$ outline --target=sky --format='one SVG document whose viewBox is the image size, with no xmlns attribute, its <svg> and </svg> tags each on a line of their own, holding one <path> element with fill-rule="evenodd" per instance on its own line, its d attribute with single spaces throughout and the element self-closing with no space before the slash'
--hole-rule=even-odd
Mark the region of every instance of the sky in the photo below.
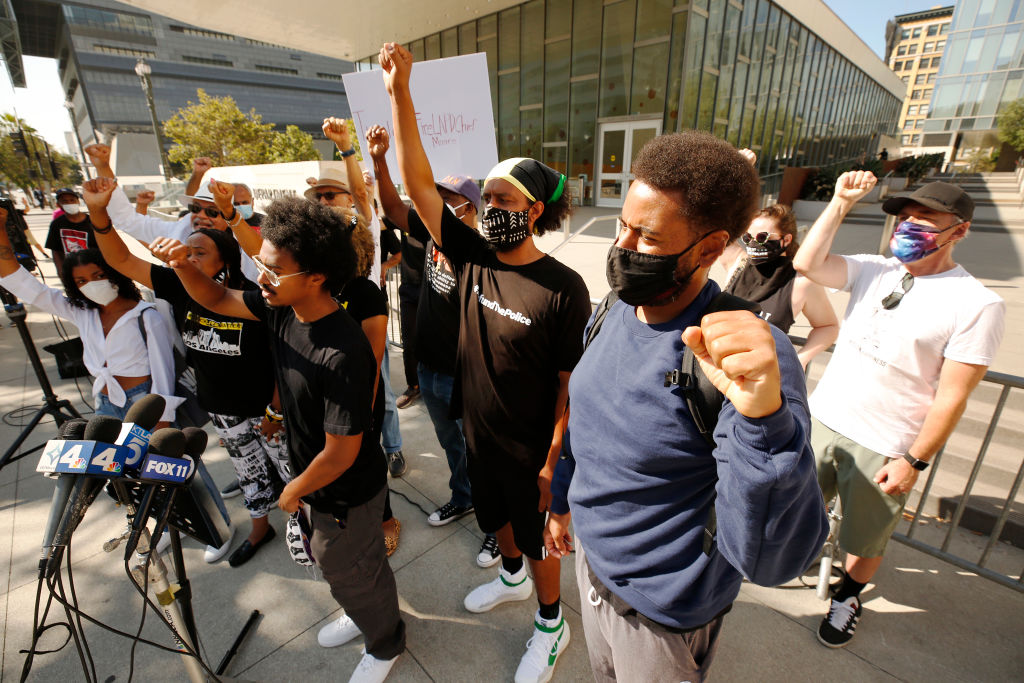
<svg viewBox="0 0 1024 683">
<path fill-rule="evenodd" d="M 0 113 L 12 112 L 16 108 L 18 115 L 34 128 L 55 148 L 68 152 L 63 133 L 71 130 L 70 119 L 63 106 L 64 98 L 57 71 L 56 60 L 36 57 L 23 57 L 28 88 L 13 88 L 5 65 L 0 60 Z M 897 14 L 912 12 L 953 3 L 937 3 L 932 0 L 825 0 L 826 4 L 881 58 L 884 52 L 884 34 L 886 21 Z"/>
</svg>

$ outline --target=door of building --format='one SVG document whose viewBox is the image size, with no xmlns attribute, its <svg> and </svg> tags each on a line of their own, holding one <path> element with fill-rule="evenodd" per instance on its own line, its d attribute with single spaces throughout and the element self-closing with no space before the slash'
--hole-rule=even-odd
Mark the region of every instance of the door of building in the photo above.
<svg viewBox="0 0 1024 683">
<path fill-rule="evenodd" d="M 644 144 L 661 133 L 661 120 L 648 120 L 646 121 L 630 121 L 599 124 L 599 142 L 598 155 L 599 163 L 595 180 L 595 206 L 618 207 L 622 205 L 627 190 L 634 177 L 631 172 L 632 162 Z"/>
</svg>

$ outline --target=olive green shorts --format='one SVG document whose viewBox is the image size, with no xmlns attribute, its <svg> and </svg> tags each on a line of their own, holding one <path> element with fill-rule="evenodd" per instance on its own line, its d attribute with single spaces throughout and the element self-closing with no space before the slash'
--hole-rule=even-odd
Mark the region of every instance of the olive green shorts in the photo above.
<svg viewBox="0 0 1024 683">
<path fill-rule="evenodd" d="M 830 501 L 838 492 L 842 505 L 839 544 L 847 552 L 860 557 L 870 558 L 882 556 L 888 541 L 899 520 L 907 498 L 906 494 L 895 496 L 884 493 L 874 479 L 875 474 L 891 459 L 881 454 L 870 450 L 836 432 L 812 417 L 811 444 L 815 454 L 818 481 L 825 501 Z"/>
</svg>

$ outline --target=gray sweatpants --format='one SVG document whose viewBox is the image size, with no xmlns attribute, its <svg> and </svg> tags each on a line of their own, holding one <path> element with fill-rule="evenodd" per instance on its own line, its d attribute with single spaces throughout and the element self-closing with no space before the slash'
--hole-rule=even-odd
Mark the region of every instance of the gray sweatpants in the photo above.
<svg viewBox="0 0 1024 683">
<path fill-rule="evenodd" d="M 581 600 L 581 612 L 591 667 L 597 683 L 617 681 L 644 683 L 668 681 L 698 683 L 705 680 L 716 650 L 723 617 L 719 617 L 698 630 L 682 633 L 677 633 L 653 628 L 637 619 L 636 615 L 620 616 L 594 592 L 588 575 L 583 547 L 577 535 L 576 542 L 576 571 Z"/>
<path fill-rule="evenodd" d="M 396 582 L 387 559 L 381 523 L 387 486 L 365 504 L 351 508 L 342 526 L 332 515 L 310 509 L 312 532 L 311 551 L 326 580 L 330 586 L 331 594 L 363 634 L 366 652 L 381 660 L 392 659 L 405 650 L 405 625 L 399 610 Z"/>
</svg>

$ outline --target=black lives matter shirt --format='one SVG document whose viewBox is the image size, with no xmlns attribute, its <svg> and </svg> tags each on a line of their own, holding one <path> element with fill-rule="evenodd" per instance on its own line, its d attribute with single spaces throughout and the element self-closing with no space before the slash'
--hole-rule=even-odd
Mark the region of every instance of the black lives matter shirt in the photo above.
<svg viewBox="0 0 1024 683">
<path fill-rule="evenodd" d="M 196 375 L 198 400 L 203 409 L 214 414 L 242 417 L 261 417 L 273 395 L 274 375 L 269 336 L 266 325 L 260 322 L 221 315 L 199 305 L 190 297 L 173 269 L 152 265 L 150 275 L 155 295 L 171 304 L 176 325 L 186 349 L 186 358 Z M 244 279 L 244 289 L 259 289 L 254 283 Z"/>
<path fill-rule="evenodd" d="M 374 370 L 376 362 L 369 343 L 359 325 L 342 308 L 309 324 L 299 321 L 290 307 L 271 307 L 266 305 L 258 289 L 243 293 L 244 301 L 250 312 L 269 327 L 276 361 L 275 369 L 285 421 L 291 467 L 296 474 L 303 473 L 325 446 L 325 433 L 342 436 L 362 434 L 360 450 L 351 466 L 332 482 L 302 498 L 317 510 L 344 519 L 349 508 L 366 503 L 386 485 L 387 467 L 379 441 L 365 436 L 371 428 L 371 402 L 376 374 Z"/>
<path fill-rule="evenodd" d="M 98 248 L 93 231 L 93 226 L 87 214 L 83 221 L 76 223 L 71 221 L 65 213 L 51 222 L 44 247 L 63 256 L 87 248 Z"/>
<path fill-rule="evenodd" d="M 460 326 L 453 407 L 464 418 L 464 431 L 471 454 L 483 465 L 511 475 L 536 475 L 545 463 L 554 430 L 554 414 L 559 383 L 558 372 L 572 370 L 582 354 L 583 330 L 591 312 L 588 290 L 579 274 L 548 255 L 521 267 L 503 264 L 478 234 L 446 210 L 442 212 L 442 250 L 456 269 L 460 296 Z"/>
<path fill-rule="evenodd" d="M 455 270 L 449 260 L 436 246 L 415 210 L 410 210 L 408 216 L 409 235 L 425 245 L 423 276 L 416 316 L 416 349 L 417 359 L 432 371 L 450 375 L 455 375 L 456 357 L 460 325 L 459 294 Z"/>
<path fill-rule="evenodd" d="M 364 321 L 370 318 L 378 316 L 387 316 L 388 312 L 386 297 L 379 287 L 365 277 L 356 277 L 348 282 L 336 298 L 339 303 L 361 328 Z M 372 427 L 367 438 L 379 441 L 380 437 L 385 409 L 384 400 L 384 390 L 378 385 L 372 408 Z"/>
</svg>

